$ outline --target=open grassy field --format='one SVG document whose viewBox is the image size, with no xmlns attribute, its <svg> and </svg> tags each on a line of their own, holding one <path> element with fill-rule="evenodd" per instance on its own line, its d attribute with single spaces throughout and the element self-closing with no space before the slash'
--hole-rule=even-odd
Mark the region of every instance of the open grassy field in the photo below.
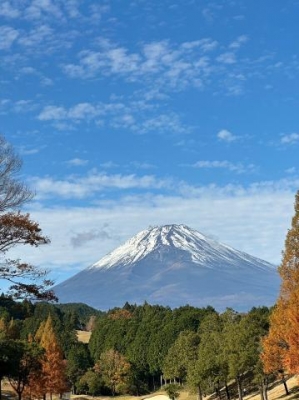
<svg viewBox="0 0 299 400">
<path fill-rule="evenodd" d="M 287 382 L 290 394 L 286 397 L 283 383 L 277 382 L 269 389 L 268 394 L 268 400 L 292 400 L 299 399 L 299 394 L 298 377 L 291 377 Z M 165 391 L 159 391 L 154 394 L 150 395 L 137 397 L 131 396 L 118 396 L 116 400 L 163 400 L 161 395 L 165 395 Z M 196 394 L 190 393 L 187 391 L 181 390 L 178 400 L 197 400 Z M 94 398 L 90 396 L 71 396 L 76 400 L 93 400 L 91 399 L 108 400 L 110 397 L 100 397 Z M 257 392 L 251 393 L 244 397 L 244 400 L 261 400 L 260 394 Z M 215 400 L 214 396 L 210 396 L 205 398 L 205 400 Z"/>
<path fill-rule="evenodd" d="M 91 333 L 90 331 L 85 331 L 77 330 L 76 333 L 77 331 L 77 336 L 78 340 L 84 343 L 88 343 L 90 339 Z"/>
<path fill-rule="evenodd" d="M 298 376 L 292 377 L 287 381 L 287 383 L 290 393 L 288 396 L 286 396 L 283 384 L 279 382 L 274 383 L 270 388 L 268 392 L 268 400 L 292 400 L 299 399 L 299 391 Z M 131 396 L 118 396 L 114 399 L 119 400 L 163 400 L 165 393 L 162 389 L 153 394 L 144 396 L 137 397 Z M 11 387 L 8 382 L 4 381 L 2 385 L 2 392 L 3 400 L 14 400 L 17 398 Z M 72 395 L 70 399 L 77 400 L 112 400 L 112 397 L 104 396 L 95 397 L 84 395 Z M 196 394 L 188 392 L 189 391 L 181 390 L 178 400 L 197 400 Z M 260 394 L 257 392 L 252 393 L 244 397 L 244 400 L 261 400 Z M 214 396 L 210 396 L 205 398 L 205 400 L 216 400 Z M 58 397 L 53 396 L 53 399 L 58 400 Z"/>
</svg>

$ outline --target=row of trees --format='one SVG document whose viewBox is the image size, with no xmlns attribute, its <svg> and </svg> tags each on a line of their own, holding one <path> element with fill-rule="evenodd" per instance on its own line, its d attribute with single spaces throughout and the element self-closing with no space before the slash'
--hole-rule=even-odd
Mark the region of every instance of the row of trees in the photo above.
<svg viewBox="0 0 299 400">
<path fill-rule="evenodd" d="M 142 306 L 132 306 L 126 305 L 122 310 L 113 310 L 99 320 L 92 335 L 89 347 L 94 360 L 98 359 L 101 355 L 112 348 L 124 357 L 130 363 L 131 373 L 131 383 L 137 394 L 144 388 L 152 390 L 162 383 L 174 383 L 185 384 L 197 391 L 201 399 L 203 393 L 210 393 L 216 391 L 220 397 L 221 388 L 225 388 L 227 399 L 233 394 L 228 384 L 233 379 L 237 384 L 237 392 L 240 399 L 243 395 L 244 379 L 247 386 L 258 387 L 265 392 L 265 382 L 272 377 L 264 373 L 260 359 L 261 347 L 261 338 L 268 332 L 270 311 L 267 307 L 255 308 L 245 314 L 241 314 L 229 309 L 220 315 L 213 308 L 199 309 L 188 306 L 173 310 L 163 307 L 145 304 Z"/>
<path fill-rule="evenodd" d="M 89 345 L 78 342 L 75 331 L 80 323 L 71 310 L 64 314 L 57 306 L 43 303 L 32 305 L 26 301 L 16 304 L 18 314 L 23 315 L 24 319 L 13 319 L 8 310 L 15 313 L 14 302 L 2 296 L 0 302 L 0 348 L 0 363 L 3 367 L 2 377 L 7 376 L 20 397 L 30 395 L 31 399 L 45 397 L 45 393 L 60 393 L 70 388 L 77 393 L 114 395 L 120 393 L 127 393 L 138 395 L 149 392 L 166 383 L 176 383 L 185 384 L 197 390 L 200 395 L 216 391 L 220 395 L 220 387 L 226 387 L 227 398 L 232 395 L 227 383 L 233 378 L 238 382 L 239 393 L 242 397 L 242 386 L 250 371 L 257 384 L 261 372 L 257 367 L 259 362 L 260 338 L 267 332 L 269 309 L 265 307 L 252 309 L 248 314 L 240 314 L 230 309 L 220 315 L 211 307 L 200 309 L 188 306 L 172 310 L 167 307 L 145 304 L 141 306 L 126 304 L 123 308 L 111 310 L 98 316 Z M 14 347 L 20 348 L 18 352 L 13 352 Z M 20 368 L 25 365 L 26 369 L 20 372 Z M 21 313 L 21 303 L 25 308 Z M 29 310 L 29 315 L 24 310 Z"/>
</svg>

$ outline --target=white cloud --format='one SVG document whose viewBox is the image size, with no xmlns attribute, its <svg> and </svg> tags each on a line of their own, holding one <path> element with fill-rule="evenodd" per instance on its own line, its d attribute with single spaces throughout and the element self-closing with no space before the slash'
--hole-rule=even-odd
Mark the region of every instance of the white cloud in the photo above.
<svg viewBox="0 0 299 400">
<path fill-rule="evenodd" d="M 20 16 L 20 13 L 18 9 L 13 7 L 8 1 L 5 1 L 0 4 L 0 16 L 2 16 L 8 18 L 16 18 Z"/>
<path fill-rule="evenodd" d="M 12 28 L 8 26 L 0 26 L 0 49 L 2 50 L 6 50 L 10 49 L 10 48 L 15 41 L 19 35 L 19 32 L 15 29 Z"/>
<path fill-rule="evenodd" d="M 295 174 L 297 170 L 296 169 L 295 167 L 291 167 L 287 169 L 284 171 L 288 174 Z"/>
<path fill-rule="evenodd" d="M 178 90 L 190 86 L 202 86 L 202 80 L 210 73 L 209 58 L 205 56 L 205 53 L 210 52 L 219 46 L 216 41 L 209 38 L 205 38 L 197 41 L 186 42 L 176 45 L 165 40 L 141 44 L 139 52 L 131 52 L 126 48 L 117 45 L 105 40 L 99 41 L 100 51 L 86 50 L 82 51 L 78 54 L 79 60 L 79 64 L 67 64 L 63 66 L 64 72 L 74 78 L 80 77 L 84 79 L 91 78 L 100 74 L 107 76 L 115 75 L 123 78 L 130 82 L 138 82 L 150 85 L 151 89 L 161 87 Z"/>
<path fill-rule="evenodd" d="M 142 134 L 150 132 L 161 133 L 168 132 L 177 134 L 189 132 L 190 128 L 184 125 L 179 116 L 173 112 L 157 114 L 157 110 L 153 110 L 151 104 L 144 101 L 131 101 L 126 105 L 122 103 L 99 103 L 95 104 L 87 103 L 80 103 L 68 108 L 60 106 L 47 106 L 43 108 L 37 117 L 41 121 L 51 121 L 56 123 L 61 121 L 70 121 L 74 123 L 79 123 L 93 120 L 98 126 L 106 125 L 116 129 L 129 129 L 134 132 Z M 148 113 L 144 113 L 145 109 Z M 64 129 L 64 124 L 61 129 Z M 60 126 L 54 125 L 58 128 Z"/>
<path fill-rule="evenodd" d="M 292 134 L 283 135 L 281 139 L 281 143 L 286 144 L 295 144 L 299 142 L 299 134 L 297 133 L 290 133 Z"/>
<path fill-rule="evenodd" d="M 54 35 L 53 37 L 54 32 L 52 28 L 51 28 L 47 25 L 43 24 L 35 28 L 35 27 L 27 33 L 23 33 L 23 35 L 18 39 L 18 43 L 27 48 L 37 48 L 38 45 L 45 45 L 45 41 L 50 42 L 54 39 Z"/>
<path fill-rule="evenodd" d="M 140 177 L 133 174 L 127 175 L 123 175 L 119 174 L 109 175 L 105 173 L 100 173 L 96 171 L 92 171 L 86 176 L 72 176 L 59 180 L 49 177 L 42 178 L 36 177 L 31 178 L 29 182 L 30 184 L 38 194 L 37 199 L 42 199 L 46 198 L 59 197 L 66 199 L 75 199 L 92 198 L 96 193 L 100 193 L 107 189 L 125 190 L 132 189 L 154 189 L 169 188 L 171 185 L 171 181 L 157 178 L 152 175 L 145 175 Z"/>
<path fill-rule="evenodd" d="M 219 55 L 216 60 L 221 63 L 226 64 L 235 64 L 236 62 L 236 55 L 232 52 L 226 52 Z"/>
<path fill-rule="evenodd" d="M 185 194 L 161 195 L 126 195 L 116 200 L 99 200 L 97 205 L 81 207 L 50 207 L 32 204 L 29 210 L 31 217 L 39 222 L 45 234 L 49 236 L 52 243 L 39 249 L 22 249 L 20 256 L 29 262 L 51 268 L 53 277 L 61 280 L 92 264 L 135 234 L 151 225 L 174 224 L 185 224 L 237 249 L 276 264 L 280 262 L 285 238 L 294 210 L 294 195 L 299 182 L 291 181 L 282 181 L 275 184 L 271 182 L 258 183 L 248 188 L 232 185 L 225 187 L 214 185 L 196 188 L 188 187 Z M 74 241 L 84 239 L 84 246 L 74 246 Z M 93 232 L 97 233 L 92 238 L 89 234 Z M 104 229 L 105 235 L 100 235 Z"/>
<path fill-rule="evenodd" d="M 219 43 L 216 41 L 209 38 L 204 38 L 206 39 L 202 39 L 198 42 L 200 42 L 200 46 L 201 48 L 204 52 L 208 52 L 214 50 L 218 47 Z"/>
<path fill-rule="evenodd" d="M 239 36 L 235 41 L 233 41 L 229 46 L 229 48 L 234 49 L 239 49 L 242 45 L 248 41 L 248 36 L 244 35 Z"/>
<path fill-rule="evenodd" d="M 256 170 L 256 167 L 252 164 L 246 165 L 240 164 L 242 163 L 235 164 L 230 162 L 226 160 L 222 161 L 210 161 L 202 160 L 193 164 L 193 167 L 197 168 L 216 169 L 226 169 L 233 172 L 239 173 L 252 172 Z"/>
<path fill-rule="evenodd" d="M 38 119 L 43 121 L 52 120 L 60 120 L 65 119 L 67 118 L 67 114 L 66 110 L 62 107 L 54 106 L 46 106 L 39 115 L 38 118 Z"/>
<path fill-rule="evenodd" d="M 25 10 L 25 16 L 29 19 L 40 19 L 43 17 L 49 17 L 57 19 L 61 19 L 63 15 L 63 14 L 59 5 L 51 0 L 32 0 L 30 4 Z"/>
<path fill-rule="evenodd" d="M 238 137 L 235 135 L 234 135 L 229 131 L 225 129 L 223 129 L 219 131 L 217 135 L 218 139 L 219 139 L 223 141 L 230 142 L 235 141 Z"/>
<path fill-rule="evenodd" d="M 69 160 L 65 163 L 68 164 L 70 166 L 84 166 L 88 164 L 88 160 L 86 160 L 78 158 L 74 158 L 74 159 Z"/>
<path fill-rule="evenodd" d="M 103 168 L 107 168 L 107 169 L 119 167 L 120 166 L 116 163 L 112 161 L 108 161 L 99 165 Z"/>
<path fill-rule="evenodd" d="M 34 155 L 39 153 L 41 149 L 39 148 L 30 148 L 20 147 L 19 150 L 20 154 L 23 155 Z"/>
</svg>

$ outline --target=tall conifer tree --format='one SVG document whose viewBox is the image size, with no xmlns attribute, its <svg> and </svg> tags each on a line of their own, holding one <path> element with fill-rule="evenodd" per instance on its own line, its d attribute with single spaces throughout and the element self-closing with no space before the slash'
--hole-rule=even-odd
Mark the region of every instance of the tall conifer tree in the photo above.
<svg viewBox="0 0 299 400">
<path fill-rule="evenodd" d="M 263 341 L 263 349 L 262 358 L 266 372 L 272 372 L 285 370 L 289 373 L 299 374 L 299 190 L 295 198 L 295 214 L 292 219 L 292 225 L 287 234 L 285 242 L 285 248 L 281 265 L 279 271 L 282 281 L 279 295 L 276 306 L 270 318 L 270 328 L 268 336 Z"/>
<path fill-rule="evenodd" d="M 37 333 L 36 338 L 45 352 L 44 358 L 42 362 L 42 372 L 39 376 L 33 377 L 30 385 L 32 391 L 41 396 L 41 393 L 45 399 L 47 393 L 49 393 L 52 400 L 52 394 L 61 394 L 69 389 L 66 373 L 66 363 L 63 357 L 63 353 L 58 341 L 56 334 L 53 327 L 52 318 L 49 316 L 46 323 L 42 323 Z"/>
</svg>

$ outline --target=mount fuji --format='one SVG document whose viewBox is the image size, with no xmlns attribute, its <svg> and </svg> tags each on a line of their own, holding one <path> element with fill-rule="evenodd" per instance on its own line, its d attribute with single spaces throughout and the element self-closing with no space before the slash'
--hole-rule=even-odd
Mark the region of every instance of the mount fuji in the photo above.
<svg viewBox="0 0 299 400">
<path fill-rule="evenodd" d="M 219 311 L 224 311 L 228 306 L 238 311 L 246 311 L 255 306 L 270 306 L 275 303 L 278 293 L 280 281 L 276 267 L 267 262 L 234 249 L 216 241 L 184 225 L 167 225 L 158 227 L 152 227 L 139 233 L 94 264 L 61 283 L 53 288 L 61 303 L 76 302 L 83 302 L 97 309 L 106 310 L 116 307 L 122 307 L 127 301 L 131 304 L 142 304 L 146 301 L 151 304 L 158 304 L 174 308 L 186 305 L 201 307 L 212 306 Z"/>
</svg>

